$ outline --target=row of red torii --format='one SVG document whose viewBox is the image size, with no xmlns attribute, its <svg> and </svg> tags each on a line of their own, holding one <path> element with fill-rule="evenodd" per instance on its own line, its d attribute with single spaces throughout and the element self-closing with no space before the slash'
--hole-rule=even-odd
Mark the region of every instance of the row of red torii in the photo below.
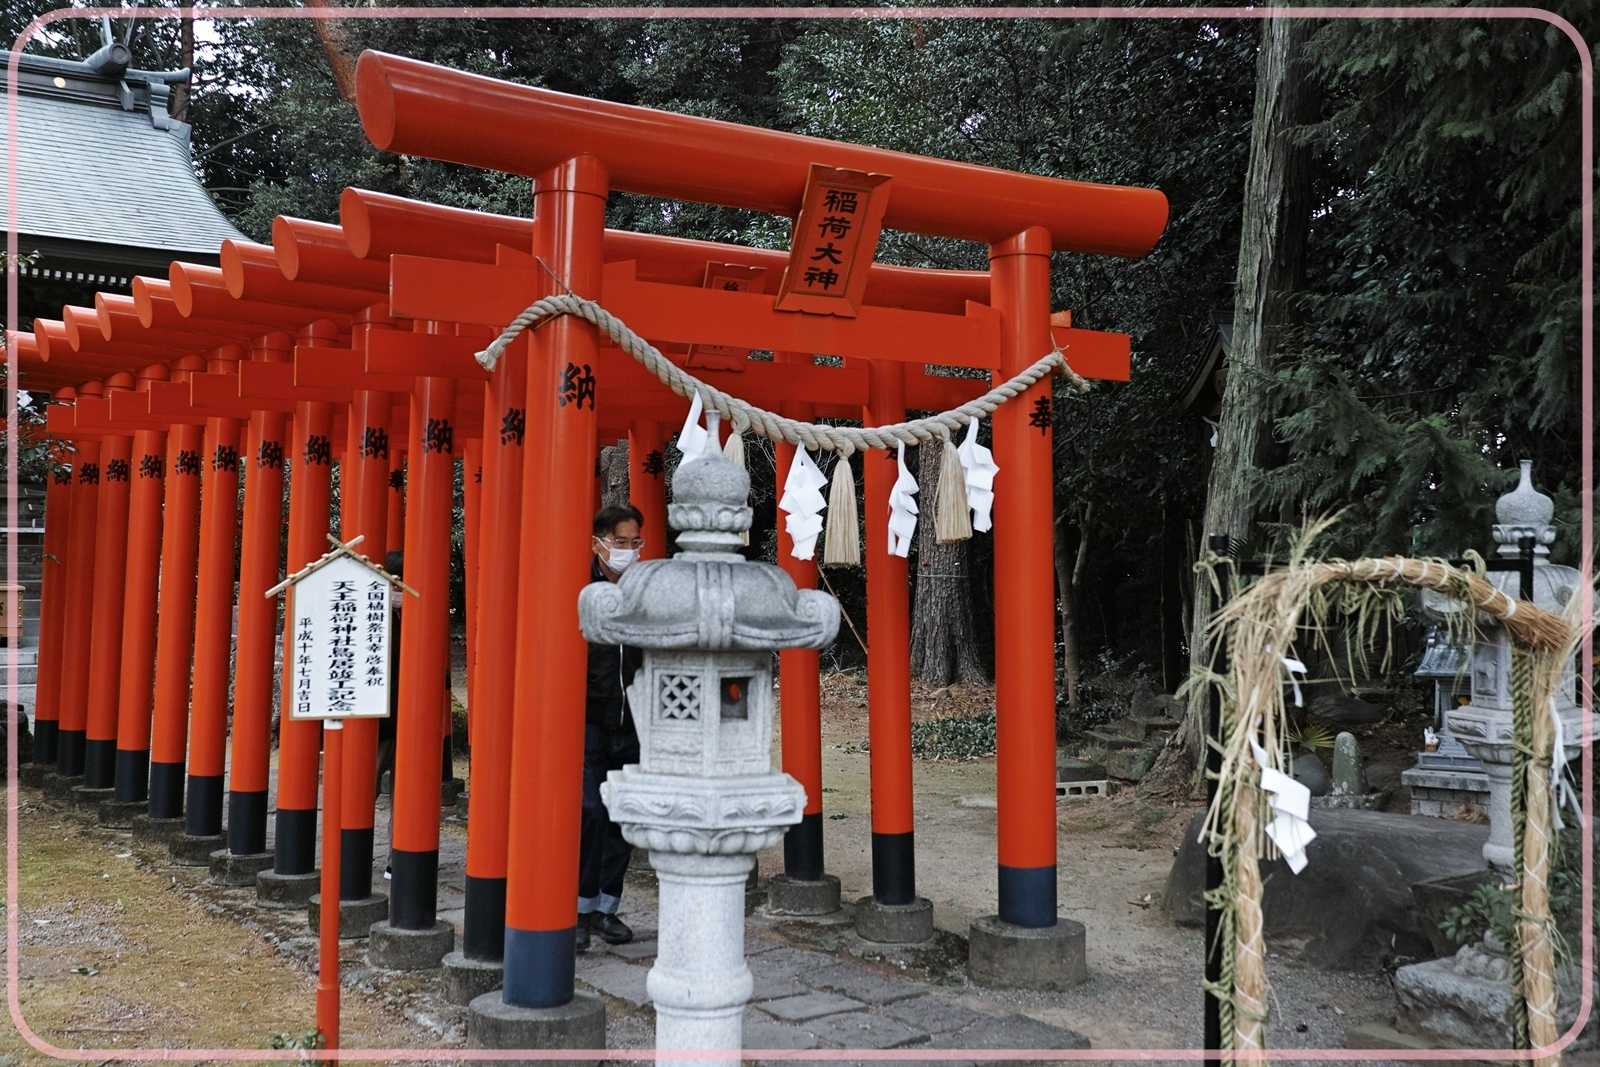
<svg viewBox="0 0 1600 1067">
<path fill-rule="evenodd" d="M 559 318 L 527 336 L 489 374 L 473 354 L 533 299 L 564 289 L 594 299 L 717 388 L 791 417 L 897 422 L 910 410 L 945 410 L 978 395 L 986 383 L 927 373 L 930 364 L 985 368 L 1002 381 L 1058 345 L 1085 378 L 1127 379 L 1128 338 L 1078 329 L 1049 309 L 1052 252 L 1143 255 L 1161 235 L 1168 209 L 1161 193 L 1030 176 L 584 99 L 367 52 L 358 65 L 359 108 L 366 134 L 381 149 L 522 174 L 532 179 L 531 219 L 486 215 L 347 188 L 337 225 L 278 217 L 271 245 L 224 242 L 218 268 L 185 263 L 10 337 L 22 388 L 53 394 L 46 425 L 62 463 L 49 484 L 35 757 L 158 829 L 215 842 L 227 872 L 256 867 L 263 896 L 300 900 L 315 890 L 320 724 L 283 718 L 277 730 L 277 793 L 269 799 L 276 606 L 262 592 L 327 550 L 333 465 L 340 466 L 340 536 L 374 557 L 403 546 L 406 581 L 421 597 L 403 613 L 388 924 L 404 931 L 436 928 L 441 764 L 454 463 L 465 462 L 470 772 L 463 955 L 502 968 L 505 1002 L 537 1009 L 572 998 L 584 688 L 575 597 L 586 580 L 598 439 L 628 438 L 630 491 L 660 552 L 666 516 L 661 454 L 686 405 L 580 319 Z M 1047 380 L 993 416 L 993 450 L 1001 472 L 994 507 L 998 922 L 1035 931 L 1057 926 L 1051 423 L 1031 409 L 1050 396 Z M 873 902 L 887 908 L 915 904 L 906 561 L 867 537 Z M 804 224 L 838 187 L 856 188 L 881 226 L 986 243 L 989 272 L 928 271 L 874 264 L 875 228 L 854 248 L 830 240 L 832 282 L 805 269 Z M 796 218 L 796 245 L 788 253 L 606 230 L 606 197 L 612 190 L 726 205 Z M 818 654 L 781 654 L 783 768 L 807 789 L 805 821 L 787 836 L 783 879 L 824 881 Z M 347 725 L 339 822 L 343 901 L 372 899 L 376 723 Z M 887 516 L 894 457 L 865 455 L 866 515 Z M 780 528 L 779 560 L 801 588 L 816 584 L 815 563 L 795 559 Z M 237 609 L 237 643 L 229 690 L 231 615 Z M 779 445 L 780 481 L 795 452 Z"/>
</svg>

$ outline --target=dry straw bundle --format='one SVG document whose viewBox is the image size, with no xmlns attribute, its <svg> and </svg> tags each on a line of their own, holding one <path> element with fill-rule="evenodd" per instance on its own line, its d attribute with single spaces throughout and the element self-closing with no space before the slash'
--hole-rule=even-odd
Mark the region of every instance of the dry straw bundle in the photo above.
<svg viewBox="0 0 1600 1067">
<path fill-rule="evenodd" d="M 1289 724 L 1284 701 L 1286 666 L 1297 640 L 1305 631 L 1333 657 L 1329 634 L 1336 627 L 1345 633 L 1355 658 L 1404 616 L 1408 589 L 1433 589 L 1461 605 L 1448 624 L 1466 637 L 1485 619 L 1505 626 L 1516 642 L 1518 763 L 1514 815 L 1527 829 L 1518 835 L 1522 914 L 1516 981 L 1527 1006 L 1525 1035 L 1536 1049 L 1556 1040 L 1556 1000 L 1548 886 L 1553 853 L 1549 775 L 1553 733 L 1548 715 L 1532 713 L 1547 705 L 1581 636 L 1576 610 L 1561 617 L 1509 598 L 1478 574 L 1437 559 L 1390 557 L 1349 561 L 1312 559 L 1311 547 L 1334 520 L 1310 523 L 1293 548 L 1287 562 L 1233 593 L 1207 629 L 1214 656 L 1226 647 L 1232 664 L 1228 675 L 1202 671 L 1190 683 L 1216 685 L 1222 696 L 1221 766 L 1216 798 L 1204 824 L 1208 850 L 1223 861 L 1224 883 L 1207 900 L 1221 910 L 1222 981 L 1214 991 L 1221 1003 L 1224 1038 L 1236 1053 L 1264 1050 L 1269 986 L 1265 968 L 1260 861 L 1277 856 L 1264 832 L 1270 814 L 1251 740 L 1266 751 L 1269 765 L 1288 773 Z M 1216 556 L 1200 561 L 1220 598 Z"/>
</svg>

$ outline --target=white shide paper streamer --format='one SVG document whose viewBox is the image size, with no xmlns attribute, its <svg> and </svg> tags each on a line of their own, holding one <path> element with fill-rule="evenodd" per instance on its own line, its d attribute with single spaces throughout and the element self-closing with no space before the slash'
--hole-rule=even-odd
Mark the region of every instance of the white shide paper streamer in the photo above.
<svg viewBox="0 0 1600 1067">
<path fill-rule="evenodd" d="M 888 553 L 903 558 L 908 556 L 917 522 L 918 508 L 914 498 L 918 491 L 918 483 L 905 464 L 905 442 L 899 442 L 897 453 L 897 477 L 889 496 L 890 515 L 888 522 Z"/>
<path fill-rule="evenodd" d="M 792 557 L 802 560 L 813 560 L 817 539 L 825 524 L 821 515 L 827 503 L 821 491 L 828 481 L 803 447 L 796 447 L 778 506 L 786 515 L 786 531 L 793 542 Z"/>
<path fill-rule="evenodd" d="M 1307 866 L 1306 848 L 1317 835 L 1309 823 L 1310 789 L 1288 775 L 1270 766 L 1267 754 L 1255 740 L 1251 739 L 1250 744 L 1257 763 L 1261 769 L 1261 787 L 1268 795 L 1273 817 L 1265 832 L 1279 850 L 1293 874 L 1298 874 Z"/>
<path fill-rule="evenodd" d="M 978 443 L 979 420 L 971 419 L 967 431 L 957 451 L 964 473 L 968 506 L 972 513 L 972 529 L 977 532 L 989 531 L 992 526 L 991 516 L 994 500 L 994 484 L 998 469 L 991 450 Z"/>
</svg>

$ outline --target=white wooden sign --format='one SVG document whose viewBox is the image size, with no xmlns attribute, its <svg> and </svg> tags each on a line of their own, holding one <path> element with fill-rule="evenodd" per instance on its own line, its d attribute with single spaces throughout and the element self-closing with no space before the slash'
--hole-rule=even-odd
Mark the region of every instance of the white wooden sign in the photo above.
<svg viewBox="0 0 1600 1067">
<path fill-rule="evenodd" d="M 389 605 L 391 582 L 379 571 L 352 554 L 337 556 L 294 582 L 292 597 L 292 689 L 290 703 L 291 720 L 312 720 L 385 717 L 390 714 L 389 679 L 392 620 Z"/>
</svg>

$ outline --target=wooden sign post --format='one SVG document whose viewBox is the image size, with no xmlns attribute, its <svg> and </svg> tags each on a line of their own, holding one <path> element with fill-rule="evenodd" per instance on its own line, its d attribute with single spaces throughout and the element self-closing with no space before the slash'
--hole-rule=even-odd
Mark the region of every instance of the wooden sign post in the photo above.
<svg viewBox="0 0 1600 1067">
<path fill-rule="evenodd" d="M 292 588 L 285 625 L 291 627 L 292 689 L 285 695 L 291 720 L 321 720 L 325 723 L 323 771 L 321 897 L 316 1022 L 327 1050 L 339 1048 L 340 1003 L 339 956 L 340 844 L 339 821 L 342 802 L 343 720 L 347 718 L 382 718 L 390 715 L 389 669 L 392 634 L 391 590 L 409 588 L 352 549 L 364 539 L 360 536 L 343 543 L 329 535 L 334 549 L 266 592 L 269 598 Z"/>
</svg>

